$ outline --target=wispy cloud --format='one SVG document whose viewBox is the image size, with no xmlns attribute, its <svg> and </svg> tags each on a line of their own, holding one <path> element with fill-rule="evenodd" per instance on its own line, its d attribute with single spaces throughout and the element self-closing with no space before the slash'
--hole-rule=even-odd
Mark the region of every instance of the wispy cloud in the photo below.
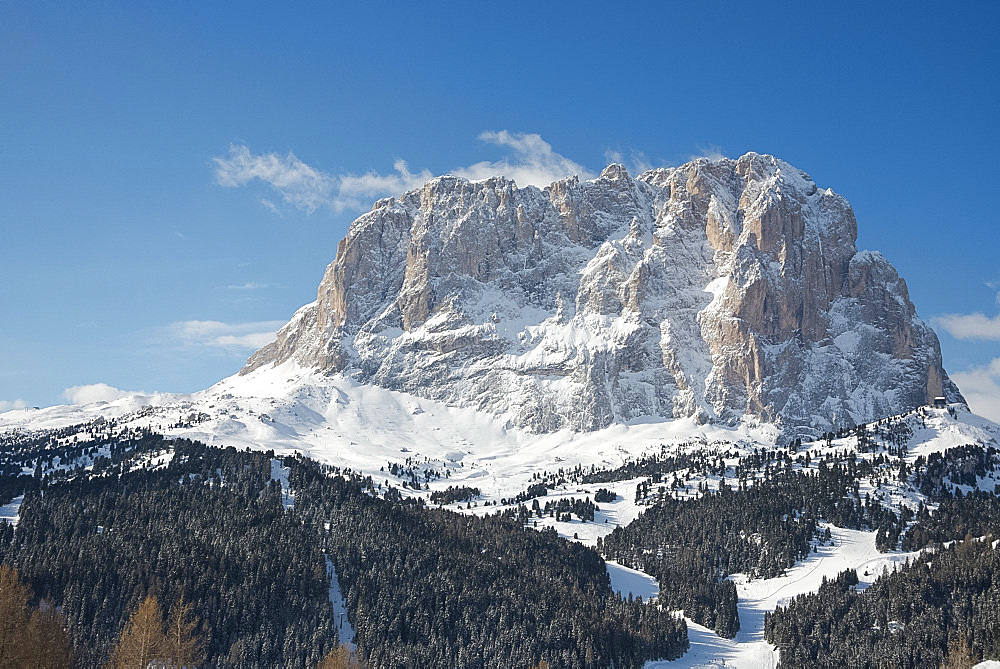
<svg viewBox="0 0 1000 669">
<path fill-rule="evenodd" d="M 395 173 L 379 174 L 373 171 L 362 175 L 332 175 L 310 166 L 290 152 L 283 156 L 275 153 L 253 154 L 246 145 L 231 145 L 228 155 L 214 158 L 216 183 L 226 187 L 240 187 L 257 180 L 269 185 L 280 194 L 284 203 L 311 213 L 322 207 L 329 207 L 338 212 L 347 209 L 361 209 L 371 204 L 367 200 L 392 193 L 400 193 L 418 186 L 433 177 L 428 170 L 411 173 L 405 161 L 397 160 L 394 165 Z M 280 214 L 276 205 L 266 197 L 260 200 L 269 209 Z"/>
<path fill-rule="evenodd" d="M 415 173 L 411 172 L 405 160 L 397 159 L 394 163 L 394 173 L 382 174 L 372 171 L 360 176 L 350 175 L 339 176 L 340 186 L 338 197 L 333 200 L 334 210 L 354 209 L 359 210 L 369 207 L 372 199 L 384 196 L 398 194 L 419 187 L 434 176 L 426 168 Z"/>
<path fill-rule="evenodd" d="M 0 413 L 13 410 L 23 409 L 28 407 L 28 403 L 22 399 L 11 400 L 13 401 L 0 400 Z"/>
<path fill-rule="evenodd" d="M 279 328 L 284 325 L 284 321 L 262 321 L 239 323 L 229 323 L 207 320 L 191 320 L 172 323 L 167 329 L 168 335 L 176 344 L 189 347 L 226 349 L 240 351 L 257 349 L 271 342 Z"/>
<path fill-rule="evenodd" d="M 403 193 L 418 187 L 435 176 L 427 169 L 412 171 L 405 160 L 397 159 L 390 173 L 371 171 L 360 175 L 328 173 L 308 165 L 291 152 L 283 155 L 275 153 L 254 154 L 245 144 L 233 144 L 226 155 L 213 158 L 215 181 L 223 187 L 241 187 L 256 181 L 266 184 L 279 194 L 284 204 L 311 213 L 327 207 L 337 212 L 348 210 L 364 210 L 376 198 Z M 567 176 L 578 175 L 584 178 L 593 178 L 596 174 L 555 151 L 536 133 L 515 133 L 503 130 L 484 132 L 478 137 L 481 141 L 507 149 L 510 155 L 496 161 L 484 161 L 453 169 L 451 173 L 473 180 L 479 180 L 499 175 L 512 179 L 520 186 L 544 186 Z M 268 198 L 260 197 L 264 206 L 280 215 L 280 208 Z"/>
<path fill-rule="evenodd" d="M 712 161 L 716 161 L 721 160 L 727 157 L 721 147 L 710 143 L 708 146 L 700 146 L 696 147 L 698 152 L 690 156 L 690 160 L 694 160 L 700 158 L 707 158 Z"/>
<path fill-rule="evenodd" d="M 579 164 L 554 151 L 551 146 L 538 133 L 512 133 L 506 130 L 484 132 L 478 137 L 481 141 L 510 149 L 514 155 L 495 161 L 487 161 L 479 162 L 464 168 L 453 170 L 453 174 L 474 180 L 479 180 L 501 175 L 514 180 L 521 187 L 529 185 L 543 187 L 568 176 L 577 175 L 585 179 L 595 178 L 596 174 Z"/>
<path fill-rule="evenodd" d="M 946 331 L 955 338 L 965 340 L 977 340 L 1000 341 L 1000 315 L 989 317 L 980 312 L 969 314 L 945 314 L 932 318 L 932 323 Z"/>
<path fill-rule="evenodd" d="M 63 391 L 63 395 L 69 403 L 78 405 L 95 403 L 96 402 L 110 402 L 132 394 L 136 394 L 136 391 L 127 391 L 119 389 L 104 383 L 91 384 L 74 386 L 67 388 Z"/>
<path fill-rule="evenodd" d="M 958 385 L 973 411 L 996 422 L 1000 422 L 1000 358 L 994 358 L 989 364 L 964 371 L 952 373 L 951 377 Z"/>
<path fill-rule="evenodd" d="M 251 291 L 263 289 L 269 287 L 269 284 L 250 281 L 240 284 L 231 284 L 226 286 L 226 290 L 239 291 Z"/>
<path fill-rule="evenodd" d="M 284 219 L 284 215 L 274 202 L 268 198 L 264 197 L 260 197 L 258 202 L 267 209 L 279 217 Z"/>
<path fill-rule="evenodd" d="M 337 178 L 317 170 L 303 162 L 291 152 L 283 156 L 273 153 L 254 155 L 246 145 L 231 145 L 227 156 L 213 158 L 216 183 L 226 187 L 241 187 L 254 180 L 259 180 L 270 185 L 281 194 L 286 203 L 301 209 L 311 212 L 333 201 L 338 189 Z"/>
</svg>

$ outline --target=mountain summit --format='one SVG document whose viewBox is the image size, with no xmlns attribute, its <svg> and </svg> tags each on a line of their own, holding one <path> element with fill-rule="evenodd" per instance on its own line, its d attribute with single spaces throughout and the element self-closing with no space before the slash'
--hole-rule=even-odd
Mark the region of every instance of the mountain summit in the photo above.
<svg viewBox="0 0 1000 669">
<path fill-rule="evenodd" d="M 831 190 L 819 189 L 806 173 L 772 156 L 749 153 L 736 160 L 698 159 L 678 167 L 650 170 L 633 179 L 621 165 L 611 164 L 593 181 L 566 178 L 543 189 L 519 186 L 502 176 L 476 182 L 445 175 L 399 197 L 383 199 L 351 224 L 320 284 L 316 301 L 301 308 L 270 343 L 252 356 L 240 374 L 290 360 L 326 373 L 346 372 L 359 381 L 480 410 L 532 431 L 591 430 L 649 415 L 735 424 L 747 417 L 778 424 L 788 433 L 816 432 L 897 413 L 944 395 L 951 402 L 965 402 L 943 368 L 937 335 L 917 317 L 904 281 L 882 254 L 856 250 L 857 224 L 849 203 Z"/>
</svg>

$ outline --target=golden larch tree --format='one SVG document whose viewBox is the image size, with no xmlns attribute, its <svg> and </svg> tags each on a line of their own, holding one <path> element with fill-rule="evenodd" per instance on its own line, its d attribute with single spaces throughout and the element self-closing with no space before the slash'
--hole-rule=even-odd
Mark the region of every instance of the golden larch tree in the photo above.
<svg viewBox="0 0 1000 669">
<path fill-rule="evenodd" d="M 112 669 L 145 669 L 151 661 L 165 659 L 168 645 L 162 612 L 158 600 L 155 596 L 146 596 L 126 625 L 112 654 L 108 667 Z"/>
<path fill-rule="evenodd" d="M 365 665 L 349 652 L 346 646 L 340 645 L 329 652 L 316 667 L 316 669 L 364 669 Z"/>
<path fill-rule="evenodd" d="M 63 618 L 52 603 L 46 600 L 38 608 L 33 610 L 28 620 L 26 636 L 26 654 L 27 666 L 37 669 L 61 669 L 72 666 L 73 661 L 71 641 L 65 629 Z"/>
<path fill-rule="evenodd" d="M 27 624 L 27 613 L 30 589 L 20 581 L 18 572 L 4 563 L 0 568 L 0 667 L 10 667 L 19 666 L 23 663 L 25 648 L 25 635 Z"/>
<path fill-rule="evenodd" d="M 205 658 L 204 648 L 205 642 L 197 631 L 199 621 L 191 605 L 181 595 L 171 608 L 167 617 L 166 634 L 166 648 L 165 657 L 169 659 L 172 665 L 179 667 L 195 667 L 204 662 Z"/>
</svg>

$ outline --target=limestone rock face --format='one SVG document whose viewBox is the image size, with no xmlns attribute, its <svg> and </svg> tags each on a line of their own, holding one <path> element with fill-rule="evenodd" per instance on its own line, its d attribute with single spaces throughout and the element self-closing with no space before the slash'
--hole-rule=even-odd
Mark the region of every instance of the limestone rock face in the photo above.
<svg viewBox="0 0 1000 669">
<path fill-rule="evenodd" d="M 676 168 L 651 170 L 633 179 L 621 165 L 611 165 L 594 181 L 566 178 L 544 189 L 519 187 L 501 176 L 477 183 L 445 175 L 399 197 L 381 200 L 351 225 L 319 287 L 316 301 L 300 309 L 272 343 L 251 356 L 243 372 L 292 359 L 305 366 L 354 375 L 358 380 L 484 411 L 534 431 L 589 430 L 644 416 L 683 417 L 734 424 L 747 415 L 782 425 L 788 433 L 815 432 L 868 420 L 920 405 L 939 395 L 964 402 L 943 368 L 937 335 L 917 317 L 904 281 L 879 253 L 856 250 L 857 223 L 847 200 L 829 190 L 819 189 L 805 173 L 773 157 L 750 153 L 736 160 L 699 159 Z"/>
</svg>

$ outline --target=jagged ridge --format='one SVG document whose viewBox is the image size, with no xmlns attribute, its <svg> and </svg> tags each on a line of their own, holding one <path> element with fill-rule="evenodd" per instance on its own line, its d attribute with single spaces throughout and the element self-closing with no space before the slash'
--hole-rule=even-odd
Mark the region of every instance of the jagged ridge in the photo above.
<svg viewBox="0 0 1000 669">
<path fill-rule="evenodd" d="M 301 308 L 273 341 L 252 356 L 241 373 L 289 360 L 330 373 L 351 373 L 360 381 L 482 410 L 534 431 L 591 430 L 642 416 L 687 417 L 733 424 L 748 416 L 782 425 L 789 432 L 824 430 L 906 410 L 943 394 L 952 402 L 965 402 L 943 369 L 937 335 L 916 316 L 904 281 L 880 253 L 856 250 L 857 225 L 848 201 L 828 189 L 819 189 L 805 173 L 771 156 L 749 153 L 736 160 L 696 160 L 676 168 L 651 170 L 633 179 L 620 164 L 608 166 L 596 180 L 563 179 L 545 188 L 521 188 L 502 176 L 476 183 L 445 175 L 399 197 L 382 199 L 350 226 L 320 284 L 316 301 Z"/>
</svg>

